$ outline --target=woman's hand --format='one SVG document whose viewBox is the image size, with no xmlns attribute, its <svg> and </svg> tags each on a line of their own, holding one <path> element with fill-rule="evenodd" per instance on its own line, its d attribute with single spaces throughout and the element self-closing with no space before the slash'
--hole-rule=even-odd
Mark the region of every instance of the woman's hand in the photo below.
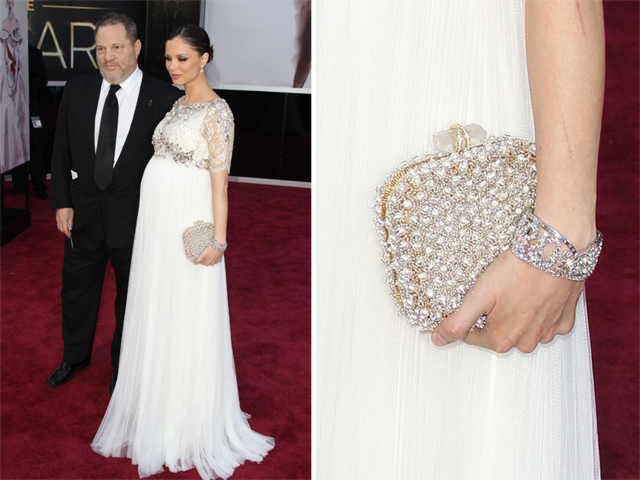
<svg viewBox="0 0 640 480">
<path fill-rule="evenodd" d="M 207 266 L 212 266 L 217 264 L 221 262 L 223 258 L 223 252 L 216 250 L 209 246 L 207 246 L 202 252 L 199 257 L 194 260 L 194 265 L 201 264 Z"/>
<path fill-rule="evenodd" d="M 497 257 L 479 277 L 477 281 L 467 294 L 461 307 L 442 322 L 433 332 L 432 341 L 437 345 L 443 345 L 461 339 L 467 343 L 486 348 L 503 354 L 514 347 L 525 353 L 531 353 L 539 343 L 548 343 L 557 335 L 562 335 L 570 332 L 574 325 L 576 304 L 584 287 L 584 283 L 553 277 L 521 261 L 509 251 L 505 251 Z M 487 314 L 485 329 L 468 331 L 481 314 Z"/>
</svg>

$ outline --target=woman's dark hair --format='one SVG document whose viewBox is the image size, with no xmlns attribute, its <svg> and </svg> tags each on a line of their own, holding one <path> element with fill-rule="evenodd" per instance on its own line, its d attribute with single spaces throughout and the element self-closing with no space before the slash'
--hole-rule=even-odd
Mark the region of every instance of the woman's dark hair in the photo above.
<svg viewBox="0 0 640 480">
<path fill-rule="evenodd" d="M 199 26 L 192 24 L 184 25 L 177 28 L 168 36 L 167 40 L 171 40 L 175 38 L 179 38 L 186 42 L 189 45 L 201 56 L 205 53 L 209 53 L 208 62 L 210 62 L 213 58 L 213 47 L 210 43 L 210 39 L 206 31 Z"/>
</svg>

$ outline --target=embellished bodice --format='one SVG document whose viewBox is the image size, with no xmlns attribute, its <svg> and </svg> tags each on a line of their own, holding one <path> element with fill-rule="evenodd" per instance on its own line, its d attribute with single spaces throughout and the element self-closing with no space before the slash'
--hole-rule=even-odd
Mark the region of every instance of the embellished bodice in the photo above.
<svg viewBox="0 0 640 480">
<path fill-rule="evenodd" d="M 218 98 L 209 102 L 181 105 L 185 97 L 181 97 L 157 126 L 153 134 L 154 156 L 160 158 L 168 158 L 186 166 L 216 172 L 225 170 L 229 171 L 231 160 L 234 138 L 234 121 L 232 112 L 224 99 Z"/>
</svg>

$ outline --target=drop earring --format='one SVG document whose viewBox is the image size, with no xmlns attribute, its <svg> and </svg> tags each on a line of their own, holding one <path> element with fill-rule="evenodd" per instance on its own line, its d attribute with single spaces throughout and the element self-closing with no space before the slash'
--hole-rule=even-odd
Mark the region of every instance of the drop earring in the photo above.
<svg viewBox="0 0 640 480">
<path fill-rule="evenodd" d="M 204 69 L 202 67 L 200 70 L 200 73 L 204 73 Z"/>
</svg>

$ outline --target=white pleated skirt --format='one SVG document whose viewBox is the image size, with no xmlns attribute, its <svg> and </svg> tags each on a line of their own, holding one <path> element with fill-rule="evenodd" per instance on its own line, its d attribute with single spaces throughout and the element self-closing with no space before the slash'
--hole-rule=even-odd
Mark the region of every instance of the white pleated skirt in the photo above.
<svg viewBox="0 0 640 480">
<path fill-rule="evenodd" d="M 515 351 L 501 355 L 459 342 L 440 349 L 432 344 L 428 335 L 398 319 L 387 287 L 373 220 L 374 192 L 390 170 L 413 156 L 433 151 L 432 134 L 456 123 L 480 123 L 491 134 L 509 134 L 531 140 L 535 139 L 527 75 L 524 34 L 524 0 L 324 0 L 316 3 L 317 61 L 316 252 L 316 429 L 318 479 L 481 480 L 592 480 L 600 477 L 590 345 L 584 295 L 578 303 L 574 331 L 528 354 Z"/>
<path fill-rule="evenodd" d="M 91 445 L 96 452 L 106 456 L 129 457 L 138 467 L 141 478 L 163 471 L 164 464 L 173 472 L 196 468 L 202 479 L 229 478 L 237 466 L 248 460 L 259 462 L 274 445 L 273 439 L 252 431 L 240 407 L 231 342 L 224 261 L 213 267 L 192 264 L 185 256 L 182 240 L 182 233 L 200 219 L 212 223 L 210 172 L 153 156 L 145 171 L 141 188 L 141 199 L 135 237 L 117 385 L 99 429 Z"/>
</svg>

